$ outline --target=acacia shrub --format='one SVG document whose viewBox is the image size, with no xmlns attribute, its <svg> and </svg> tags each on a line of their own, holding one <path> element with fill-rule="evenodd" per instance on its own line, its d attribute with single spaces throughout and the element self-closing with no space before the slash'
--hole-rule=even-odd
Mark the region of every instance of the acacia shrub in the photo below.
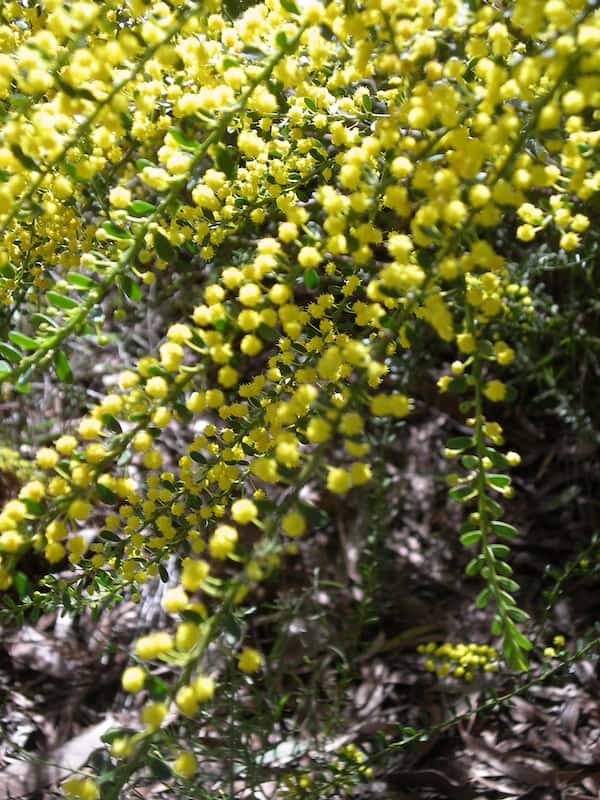
<svg viewBox="0 0 600 800">
<path fill-rule="evenodd" d="M 419 1 L 407 9 L 386 0 L 260 3 L 232 20 L 217 1 L 4 2 L 1 13 L 0 100 L 0 299 L 3 306 L 0 380 L 27 395 L 34 375 L 52 373 L 57 391 L 69 392 L 79 379 L 70 353 L 78 337 L 102 343 L 147 305 L 153 284 L 185 291 L 178 318 L 167 322 L 159 349 L 123 364 L 107 393 L 73 426 L 35 452 L 36 474 L 0 512 L 0 582 L 12 614 L 58 605 L 101 607 L 158 577 L 172 584 L 162 599 L 173 628 L 150 631 L 137 640 L 122 681 L 125 692 L 145 692 L 139 730 L 113 737 L 99 780 L 73 777 L 64 790 L 74 796 L 115 798 L 146 764 L 184 787 L 207 790 L 197 772 L 202 746 L 190 736 L 202 719 L 228 720 L 219 692 L 258 698 L 266 656 L 243 639 L 242 621 L 252 612 L 254 592 L 324 519 L 318 507 L 301 493 L 306 484 L 339 499 L 369 491 L 378 443 L 409 426 L 412 401 L 406 388 L 419 365 L 419 344 L 428 336 L 440 392 L 457 394 L 464 433 L 448 440 L 450 496 L 466 506 L 459 539 L 472 555 L 466 573 L 483 581 L 476 605 L 491 608 L 492 633 L 501 639 L 506 669 L 525 670 L 530 646 L 508 557 L 516 529 L 504 519 L 502 500 L 513 494 L 509 472 L 521 457 L 506 446 L 494 408 L 517 395 L 519 372 L 512 369 L 525 329 L 539 315 L 522 256 L 549 242 L 557 253 L 575 259 L 591 242 L 589 210 L 600 185 L 597 151 L 599 16 L 594 3 L 557 1 L 498 4 Z M 45 557 L 49 576 L 34 593 L 21 566 L 32 551 Z M 217 641 L 237 668 L 207 672 L 206 654 Z M 173 460 L 166 445 L 175 431 L 188 442 Z M 74 569 L 67 581 L 52 574 L 66 558 Z M 100 533 L 90 544 L 81 531 L 92 522 Z M 172 667 L 170 683 L 155 676 L 165 662 Z M 161 320 L 160 306 L 147 309 Z"/>
</svg>

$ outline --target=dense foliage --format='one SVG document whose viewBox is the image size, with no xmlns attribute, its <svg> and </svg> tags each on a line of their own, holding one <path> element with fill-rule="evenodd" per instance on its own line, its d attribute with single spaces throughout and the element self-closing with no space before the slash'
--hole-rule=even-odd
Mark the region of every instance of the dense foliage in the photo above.
<svg viewBox="0 0 600 800">
<path fill-rule="evenodd" d="M 384 439 L 392 442 L 410 422 L 423 358 L 437 371 L 439 392 L 457 395 L 461 416 L 448 443 L 450 497 L 465 507 L 459 539 L 471 554 L 466 573 L 482 581 L 476 607 L 492 609 L 492 634 L 502 641 L 503 669 L 525 670 L 530 643 L 509 560 L 515 529 L 505 518 L 503 501 L 513 495 L 509 470 L 519 465 L 518 442 L 504 442 L 501 411 L 533 380 L 529 367 L 555 322 L 541 287 L 542 259 L 570 272 L 580 298 L 593 286 L 599 167 L 600 17 L 594 2 L 521 0 L 511 4 L 423 0 L 406 5 L 388 0 L 269 0 L 234 16 L 215 0 L 8 1 L 0 8 L 0 355 L 0 379 L 7 392 L 36 393 L 35 378 L 44 373 L 57 393 L 80 391 L 75 345 L 113 349 L 119 359 L 88 395 L 88 412 L 74 427 L 50 434 L 35 454 L 31 474 L 0 514 L 1 586 L 13 618 L 57 606 L 101 608 L 126 595 L 137 599 L 157 576 L 169 585 L 161 604 L 173 622 L 138 637 L 121 682 L 126 692 L 147 692 L 138 729 L 113 737 L 100 782 L 75 776 L 64 787 L 73 798 L 115 798 L 140 768 L 174 758 L 170 780 L 193 788 L 201 749 L 190 734 L 203 714 L 228 719 L 219 685 L 249 701 L 270 668 L 264 653 L 243 639 L 244 621 L 257 606 L 258 588 L 328 519 L 319 498 L 331 505 L 373 492 L 374 464 Z M 479 667 L 499 668 L 494 649 L 484 645 L 436 652 L 464 675 Z M 131 344 L 126 332 L 146 319 L 158 320 L 162 341 Z M 48 576 L 32 587 L 24 566 L 34 553 L 44 557 Z M 349 782 L 360 779 L 361 752 L 350 749 L 343 757 Z M 206 653 L 218 641 L 223 662 L 207 667 Z M 68 580 L 53 574 L 66 559 L 74 568 Z M 287 776 L 281 797 L 304 791 Z"/>
</svg>

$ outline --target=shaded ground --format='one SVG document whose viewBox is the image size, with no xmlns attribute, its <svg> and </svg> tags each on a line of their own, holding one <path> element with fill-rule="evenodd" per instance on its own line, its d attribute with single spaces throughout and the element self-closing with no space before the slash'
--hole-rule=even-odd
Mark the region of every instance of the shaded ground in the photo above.
<svg viewBox="0 0 600 800">
<path fill-rule="evenodd" d="M 368 757 L 372 773 L 331 797 L 448 798 L 578 798 L 600 797 L 600 689 L 596 650 L 569 665 L 567 656 L 583 646 L 598 618 L 600 547 L 590 547 L 593 532 L 598 531 L 598 451 L 589 439 L 579 441 L 542 419 L 536 425 L 513 418 L 506 438 L 527 455 L 515 478 L 516 494 L 506 514 L 519 530 L 512 557 L 523 607 L 530 613 L 535 646 L 529 676 L 510 675 L 500 664 L 497 672 L 477 672 L 471 682 L 452 676 L 440 677 L 426 668 L 427 656 L 416 649 L 427 642 L 490 642 L 488 613 L 473 608 L 478 582 L 463 575 L 468 556 L 458 542 L 461 509 L 447 500 L 443 441 L 461 430 L 449 409 L 421 404 L 407 427 L 389 432 L 372 489 L 366 497 L 342 505 L 331 496 L 313 497 L 329 514 L 329 523 L 301 545 L 299 557 L 290 558 L 258 598 L 261 610 L 251 622 L 253 636 L 278 666 L 272 679 L 265 675 L 265 694 L 290 694 L 289 717 L 274 724 L 271 737 L 239 741 L 263 753 L 259 778 L 251 795 L 236 784 L 232 797 L 279 797 L 274 780 L 293 767 L 309 772 L 349 743 L 357 743 Z M 4 629 L 0 651 L 1 722 L 0 799 L 19 796 L 42 800 L 57 796 L 51 784 L 86 762 L 110 727 L 136 725 L 136 702 L 121 693 L 118 681 L 132 640 L 159 620 L 160 585 L 151 588 L 140 607 L 125 600 L 93 622 L 90 616 L 43 615 L 34 625 Z M 148 798 L 171 797 L 159 780 L 147 777 L 139 795 Z M 564 651 L 557 659 L 543 652 L 558 634 L 565 637 Z M 222 745 L 208 722 L 198 735 Z M 241 704 L 252 715 L 252 698 Z M 15 481 L 6 474 L 7 492 Z M 480 714 L 469 711 L 485 705 Z"/>
</svg>

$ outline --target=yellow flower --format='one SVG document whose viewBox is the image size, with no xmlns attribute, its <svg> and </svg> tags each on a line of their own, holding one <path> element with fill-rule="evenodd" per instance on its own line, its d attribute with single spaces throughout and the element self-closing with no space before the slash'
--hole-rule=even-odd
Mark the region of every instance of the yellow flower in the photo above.
<svg viewBox="0 0 600 800">
<path fill-rule="evenodd" d="M 240 524 L 248 524 L 255 521 L 258 516 L 258 510 L 254 502 L 248 499 L 241 499 L 234 502 L 231 507 L 231 516 L 234 521 Z"/>
<path fill-rule="evenodd" d="M 291 537 L 296 538 L 302 536 L 306 531 L 306 521 L 303 515 L 296 511 L 290 511 L 284 515 L 281 521 L 281 527 L 285 534 Z"/>
<path fill-rule="evenodd" d="M 250 674 L 257 672 L 261 668 L 263 659 L 259 651 L 249 647 L 244 647 L 238 658 L 238 667 L 243 673 Z"/>
<path fill-rule="evenodd" d="M 122 687 L 126 692 L 135 693 L 139 692 L 144 686 L 146 675 L 145 671 L 140 666 L 130 666 L 123 673 L 121 680 Z"/>
<path fill-rule="evenodd" d="M 493 402 L 500 402 L 505 399 L 506 393 L 506 388 L 504 383 L 498 380 L 493 380 L 486 383 L 484 387 L 483 392 L 487 398 Z"/>
</svg>

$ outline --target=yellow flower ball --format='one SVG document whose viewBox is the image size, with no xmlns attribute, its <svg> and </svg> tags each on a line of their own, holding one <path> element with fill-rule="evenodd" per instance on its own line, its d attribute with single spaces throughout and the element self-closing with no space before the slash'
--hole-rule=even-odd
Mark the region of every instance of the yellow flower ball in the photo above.
<svg viewBox="0 0 600 800">
<path fill-rule="evenodd" d="M 255 521 L 258 516 L 258 510 L 254 502 L 248 499 L 241 499 L 234 502 L 231 507 L 231 516 L 234 521 L 240 524 L 248 524 Z"/>
<path fill-rule="evenodd" d="M 176 774 L 185 779 L 191 779 L 197 771 L 198 767 L 197 759 L 191 751 L 182 751 L 177 757 L 173 763 L 173 770 Z"/>
<path fill-rule="evenodd" d="M 248 647 L 244 647 L 238 658 L 238 668 L 243 672 L 247 674 L 251 674 L 260 670 L 262 663 L 262 655 L 255 649 Z"/>
<path fill-rule="evenodd" d="M 138 666 L 131 666 L 124 671 L 121 678 L 121 683 L 123 688 L 126 692 L 135 693 L 139 692 L 144 686 L 146 675 L 144 669 Z"/>
</svg>

